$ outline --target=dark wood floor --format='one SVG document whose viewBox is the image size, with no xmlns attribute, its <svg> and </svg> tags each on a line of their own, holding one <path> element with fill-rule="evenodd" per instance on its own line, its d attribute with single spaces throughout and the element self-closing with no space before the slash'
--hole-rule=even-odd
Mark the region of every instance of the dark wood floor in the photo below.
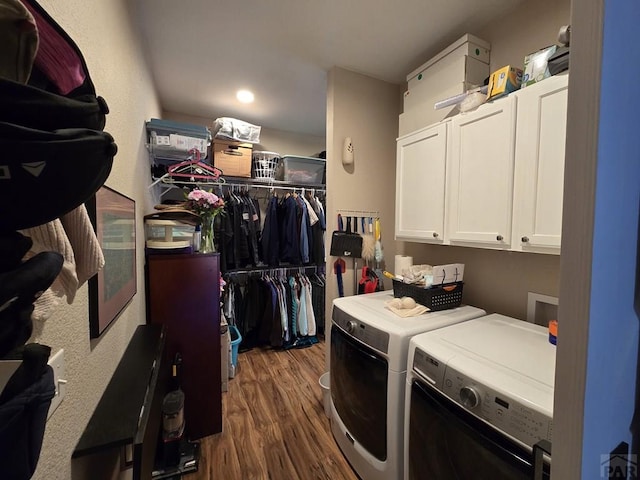
<svg viewBox="0 0 640 480">
<path fill-rule="evenodd" d="M 229 381 L 229 391 L 223 394 L 223 433 L 201 439 L 201 460 L 198 472 L 184 476 L 185 480 L 241 479 L 304 480 L 309 479 L 354 480 L 358 478 L 342 455 L 332 436 L 328 419 L 324 413 L 321 390 L 318 381 L 325 364 L 325 343 L 321 342 L 311 347 L 284 351 L 255 349 L 239 354 L 236 376 Z"/>
</svg>

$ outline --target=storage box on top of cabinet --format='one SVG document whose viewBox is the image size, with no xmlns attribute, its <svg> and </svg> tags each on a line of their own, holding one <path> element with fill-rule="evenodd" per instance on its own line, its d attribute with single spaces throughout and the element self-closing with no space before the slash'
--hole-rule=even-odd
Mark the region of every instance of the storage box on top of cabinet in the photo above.
<svg viewBox="0 0 640 480">
<path fill-rule="evenodd" d="M 456 107 L 451 107 L 443 109 L 435 110 L 433 105 L 439 101 L 464 92 L 478 85 L 482 85 L 489 74 L 490 43 L 468 34 L 462 37 L 415 70 L 407 76 L 408 88 L 404 95 L 404 112 L 400 115 L 399 132 L 401 136 L 447 118 Z"/>
<path fill-rule="evenodd" d="M 417 106 L 413 108 L 405 108 L 404 112 L 399 116 L 399 136 L 401 137 L 450 118 L 458 113 L 458 108 L 456 105 L 438 109 L 434 108 L 435 103 L 440 101 L 466 92 L 474 87 L 473 84 L 465 82 L 459 82 L 441 88 L 437 94 L 425 100 Z"/>
<path fill-rule="evenodd" d="M 213 153 L 213 165 L 223 171 L 222 176 L 244 177 L 251 178 L 252 144 L 248 143 L 244 143 L 215 140 L 212 147 Z"/>
<path fill-rule="evenodd" d="M 310 184 L 324 184 L 326 162 L 325 159 L 310 157 L 283 155 L 275 178 L 293 183 Z"/>
<path fill-rule="evenodd" d="M 485 64 L 489 66 L 490 60 L 490 43 L 469 34 L 466 34 L 409 74 L 407 76 L 408 90 L 416 89 L 424 81 L 426 77 L 434 75 L 446 69 L 448 66 L 462 58 L 467 57 Z"/>
<path fill-rule="evenodd" d="M 452 86 L 463 83 L 471 87 L 483 85 L 485 79 L 490 75 L 489 64 L 465 55 L 460 57 L 447 56 L 441 61 L 433 65 L 414 77 L 415 84 L 404 93 L 404 111 L 420 106 L 424 102 L 435 97 L 442 101 L 443 92 Z"/>
</svg>

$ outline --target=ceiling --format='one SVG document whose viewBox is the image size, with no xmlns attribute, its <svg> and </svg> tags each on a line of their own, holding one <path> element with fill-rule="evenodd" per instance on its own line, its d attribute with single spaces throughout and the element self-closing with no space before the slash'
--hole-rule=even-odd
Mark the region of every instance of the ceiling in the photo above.
<svg viewBox="0 0 640 480">
<path fill-rule="evenodd" d="M 326 128 L 326 73 L 335 66 L 394 83 L 406 83 L 406 75 L 467 32 L 474 33 L 501 14 L 507 13 L 524 0 L 405 0 L 387 1 L 365 0 L 243 0 L 229 1 L 185 0 L 131 0 L 135 13 L 136 27 L 141 33 L 162 107 L 168 111 L 207 118 L 232 117 L 262 126 L 291 132 L 324 136 Z M 253 91 L 256 99 L 253 104 L 243 105 L 236 100 L 235 93 L 241 87 Z"/>
</svg>

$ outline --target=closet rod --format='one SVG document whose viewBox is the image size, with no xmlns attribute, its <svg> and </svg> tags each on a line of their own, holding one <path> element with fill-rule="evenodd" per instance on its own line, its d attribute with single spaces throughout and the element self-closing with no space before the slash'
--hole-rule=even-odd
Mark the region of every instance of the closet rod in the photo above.
<svg viewBox="0 0 640 480">
<path fill-rule="evenodd" d="M 261 273 L 266 272 L 283 270 L 290 271 L 305 271 L 309 270 L 322 272 L 326 265 L 303 265 L 301 266 L 263 267 L 259 267 L 248 269 L 230 270 L 222 274 L 225 275 L 231 275 L 229 276 L 237 275 L 255 273 Z"/>
<path fill-rule="evenodd" d="M 164 185 L 172 186 L 176 185 L 189 186 L 194 185 L 199 186 L 210 186 L 225 185 L 225 182 L 223 178 L 213 181 L 201 181 L 179 180 L 173 178 L 167 173 L 156 179 L 148 186 L 148 190 L 149 189 L 156 185 L 160 183 Z"/>
<path fill-rule="evenodd" d="M 222 177 L 215 181 L 186 181 L 173 179 L 169 174 L 165 174 L 160 177 L 155 179 L 147 188 L 150 189 L 157 184 L 161 184 L 169 189 L 180 186 L 194 186 L 205 189 L 209 188 L 236 187 L 251 189 L 252 188 L 259 188 L 273 190 L 282 190 L 301 191 L 308 190 L 321 193 L 326 193 L 326 188 L 322 185 L 283 185 L 272 182 L 262 184 L 253 182 L 249 178 L 246 183 L 236 182 L 228 182 Z M 168 191 L 167 189 L 161 196 Z"/>
<path fill-rule="evenodd" d="M 260 188 L 274 190 L 289 190 L 294 191 L 307 190 L 324 193 L 327 190 L 312 185 L 306 186 L 294 186 L 274 184 L 240 183 L 227 182 L 218 184 L 218 186 L 223 187 L 240 187 L 249 189 L 254 188 Z"/>
</svg>

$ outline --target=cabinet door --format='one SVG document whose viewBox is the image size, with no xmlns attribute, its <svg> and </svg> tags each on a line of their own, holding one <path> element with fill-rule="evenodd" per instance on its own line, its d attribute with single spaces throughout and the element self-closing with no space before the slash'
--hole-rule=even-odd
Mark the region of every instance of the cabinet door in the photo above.
<svg viewBox="0 0 640 480">
<path fill-rule="evenodd" d="M 513 189 L 514 148 L 515 142 L 515 113 L 516 99 L 512 95 L 482 106 L 475 112 L 454 117 L 451 127 L 451 169 L 448 178 L 449 204 L 448 237 L 451 243 L 480 247 L 508 249 L 510 247 Z"/>
<path fill-rule="evenodd" d="M 396 238 L 420 242 L 443 243 L 444 239 L 446 154 L 448 124 L 444 123 L 418 131 L 399 139 L 397 145 L 396 172 Z"/>
<path fill-rule="evenodd" d="M 191 439 L 198 439 L 222 431 L 221 374 L 219 284 L 219 254 L 206 254 L 184 255 L 161 254 L 147 256 L 147 301 L 148 323 L 166 325 L 166 338 L 165 357 L 171 365 L 177 352 L 182 355 L 182 366 L 180 374 L 181 388 L 185 394 L 185 420 L 187 433 Z"/>
<path fill-rule="evenodd" d="M 542 82 L 527 87 L 518 93 L 518 103 L 515 176 L 516 184 L 514 195 L 514 248 L 525 251 L 560 254 L 566 126 L 568 74 L 546 79 Z"/>
</svg>

